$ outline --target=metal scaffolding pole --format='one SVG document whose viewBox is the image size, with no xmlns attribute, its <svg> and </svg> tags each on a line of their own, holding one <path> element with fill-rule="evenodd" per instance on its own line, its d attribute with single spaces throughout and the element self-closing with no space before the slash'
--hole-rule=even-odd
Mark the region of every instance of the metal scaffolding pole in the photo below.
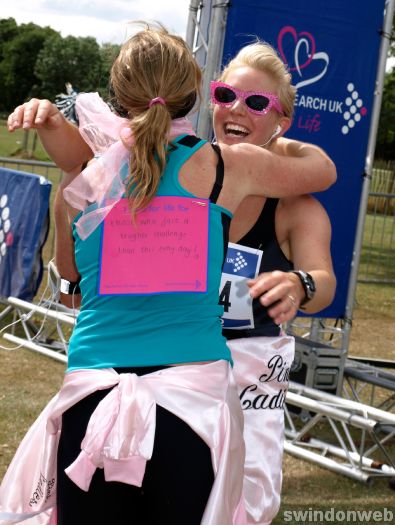
<svg viewBox="0 0 395 525">
<path fill-rule="evenodd" d="M 202 102 L 198 116 L 195 124 L 197 135 L 202 138 L 210 140 L 212 132 L 212 127 L 209 103 L 210 95 L 210 81 L 217 77 L 221 69 L 223 48 L 224 43 L 226 22 L 228 9 L 230 4 L 229 0 L 224 1 L 218 0 L 208 0 L 205 2 L 191 1 L 190 6 L 190 14 L 188 19 L 186 40 L 193 52 L 197 61 L 204 72 L 202 90 Z"/>
<path fill-rule="evenodd" d="M 344 328 L 345 332 L 345 341 L 346 347 L 348 350 L 352 318 L 356 292 L 357 279 L 360 260 L 368 199 L 374 156 L 382 98 L 385 71 L 394 14 L 395 0 L 387 0 L 385 8 L 384 26 L 381 33 L 382 39 L 380 48 L 379 59 L 376 78 L 376 85 L 370 129 L 365 164 L 365 170 L 359 210 L 356 234 L 355 238 L 351 271 L 349 283 L 345 315 L 346 323 Z"/>
<path fill-rule="evenodd" d="M 195 29 L 198 23 L 198 13 L 201 8 L 201 0 L 191 0 L 189 8 L 190 13 L 188 19 L 187 23 L 186 36 L 186 41 L 192 50 L 194 49 Z"/>
<path fill-rule="evenodd" d="M 212 4 L 212 16 L 209 34 L 209 47 L 207 53 L 206 67 L 203 82 L 202 94 L 203 102 L 197 130 L 197 135 L 203 138 L 207 139 L 211 138 L 212 125 L 209 104 L 210 94 L 210 81 L 217 77 L 221 69 L 223 48 L 224 42 L 227 13 L 229 5 L 229 1 L 223 2 Z"/>
</svg>

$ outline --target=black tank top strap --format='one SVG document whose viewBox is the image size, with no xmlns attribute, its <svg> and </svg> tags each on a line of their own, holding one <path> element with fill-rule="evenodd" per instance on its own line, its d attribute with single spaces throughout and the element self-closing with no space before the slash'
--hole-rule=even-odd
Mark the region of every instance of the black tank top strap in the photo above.
<svg viewBox="0 0 395 525">
<path fill-rule="evenodd" d="M 270 240 L 272 236 L 272 232 L 275 232 L 275 214 L 279 199 L 277 198 L 267 198 L 262 211 L 259 219 L 260 225 L 264 225 L 264 228 L 260 228 L 260 232 L 262 237 L 262 244 L 264 245 Z"/>
<path fill-rule="evenodd" d="M 223 186 L 224 172 L 224 164 L 220 148 L 217 144 L 211 144 L 218 157 L 218 161 L 216 169 L 216 178 L 209 199 L 212 203 L 216 203 L 217 201 Z"/>
<path fill-rule="evenodd" d="M 202 142 L 206 142 L 199 138 L 194 135 L 186 135 L 176 141 L 176 143 L 190 148 L 194 148 L 197 145 Z"/>
</svg>

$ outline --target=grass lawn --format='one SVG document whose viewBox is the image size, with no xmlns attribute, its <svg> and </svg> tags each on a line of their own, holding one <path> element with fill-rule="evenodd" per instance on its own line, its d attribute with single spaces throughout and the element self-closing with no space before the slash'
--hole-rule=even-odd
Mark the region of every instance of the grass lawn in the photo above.
<svg viewBox="0 0 395 525">
<path fill-rule="evenodd" d="M 395 281 L 395 223 L 393 214 L 384 214 L 384 215 L 368 213 L 366 217 L 363 242 L 359 272 L 360 279 L 383 279 Z"/>
<path fill-rule="evenodd" d="M 24 130 L 17 130 L 12 133 L 9 133 L 6 127 L 6 120 L 0 120 L 0 157 L 12 157 L 16 156 L 26 158 L 30 158 L 35 160 L 48 161 L 50 160 L 47 154 L 43 148 L 39 140 L 37 140 L 34 152 L 32 152 L 34 141 L 34 137 L 35 131 L 33 130 L 26 132 Z M 27 148 L 27 155 L 21 155 L 26 133 L 28 133 Z"/>
</svg>

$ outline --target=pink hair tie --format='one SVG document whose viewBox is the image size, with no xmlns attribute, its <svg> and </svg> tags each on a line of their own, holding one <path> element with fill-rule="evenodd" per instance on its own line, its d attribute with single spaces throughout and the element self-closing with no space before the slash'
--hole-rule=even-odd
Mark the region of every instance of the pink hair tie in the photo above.
<svg viewBox="0 0 395 525">
<path fill-rule="evenodd" d="M 161 97 L 157 97 L 152 99 L 151 99 L 149 103 L 149 108 L 156 104 L 166 105 L 166 104 L 165 100 Z"/>
</svg>

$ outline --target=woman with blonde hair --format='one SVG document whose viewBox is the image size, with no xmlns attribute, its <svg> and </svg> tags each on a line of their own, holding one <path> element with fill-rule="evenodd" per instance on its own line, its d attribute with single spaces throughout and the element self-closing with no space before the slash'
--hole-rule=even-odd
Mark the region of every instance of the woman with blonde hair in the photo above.
<svg viewBox="0 0 395 525">
<path fill-rule="evenodd" d="M 35 99 L 17 108 L 9 117 L 9 129 L 36 127 L 49 153 L 63 170 L 75 174 L 93 155 L 97 157 L 64 191 L 73 234 L 75 264 L 62 271 L 62 236 L 58 236 L 57 261 L 70 293 L 78 277 L 83 300 L 69 347 L 67 372 L 60 394 L 51 402 L 22 444 L 2 484 L 0 508 L 15 520 L 33 513 L 49 512 L 59 525 L 126 523 L 218 524 L 245 523 L 242 489 L 244 454 L 241 409 L 231 371 L 231 356 L 221 332 L 221 308 L 218 304 L 218 290 L 231 216 L 246 195 L 289 195 L 326 189 L 336 178 L 333 162 L 317 147 L 309 160 L 284 158 L 252 145 L 214 147 L 195 136 L 183 117 L 191 110 L 200 89 L 200 71 L 184 41 L 161 28 L 146 27 L 125 43 L 110 72 L 116 107 L 126 118 L 113 115 L 97 96 L 81 95 L 77 103 L 81 135 L 50 102 Z M 20 474 L 27 456 L 32 464 L 28 476 Z M 23 484 L 22 497 L 15 498 L 15 482 Z M 66 239 L 66 258 L 70 257 L 70 244 Z M 34 447 L 41 441 L 40 454 Z"/>
<path fill-rule="evenodd" d="M 256 263 L 249 273 L 238 272 L 237 276 L 232 275 L 232 268 L 225 264 L 221 285 L 220 299 L 225 308 L 223 333 L 227 339 L 234 363 L 234 369 L 245 420 L 246 461 L 245 466 L 244 492 L 249 523 L 267 525 L 278 512 L 280 503 L 282 460 L 284 436 L 284 416 L 283 409 L 294 352 L 294 339 L 285 334 L 281 325 L 292 319 L 300 308 L 306 313 L 316 313 L 330 304 L 335 293 L 336 281 L 333 271 L 330 250 L 331 228 L 329 219 L 322 205 L 311 195 L 298 195 L 276 199 L 250 195 L 239 206 L 230 227 L 230 241 L 227 260 L 232 260 L 233 254 L 237 253 L 246 258 L 253 256 Z M 247 143 L 263 146 L 267 150 L 285 157 L 294 156 L 307 159 L 313 146 L 284 138 L 284 134 L 291 127 L 296 89 L 291 84 L 291 75 L 275 50 L 267 43 L 258 41 L 242 48 L 224 69 L 218 82 L 213 82 L 211 87 L 215 136 L 218 142 L 230 146 Z M 268 101 L 274 95 L 281 105 L 282 113 L 273 108 L 264 114 L 254 111 L 250 104 L 255 102 L 256 92 L 265 93 Z"/>
</svg>

